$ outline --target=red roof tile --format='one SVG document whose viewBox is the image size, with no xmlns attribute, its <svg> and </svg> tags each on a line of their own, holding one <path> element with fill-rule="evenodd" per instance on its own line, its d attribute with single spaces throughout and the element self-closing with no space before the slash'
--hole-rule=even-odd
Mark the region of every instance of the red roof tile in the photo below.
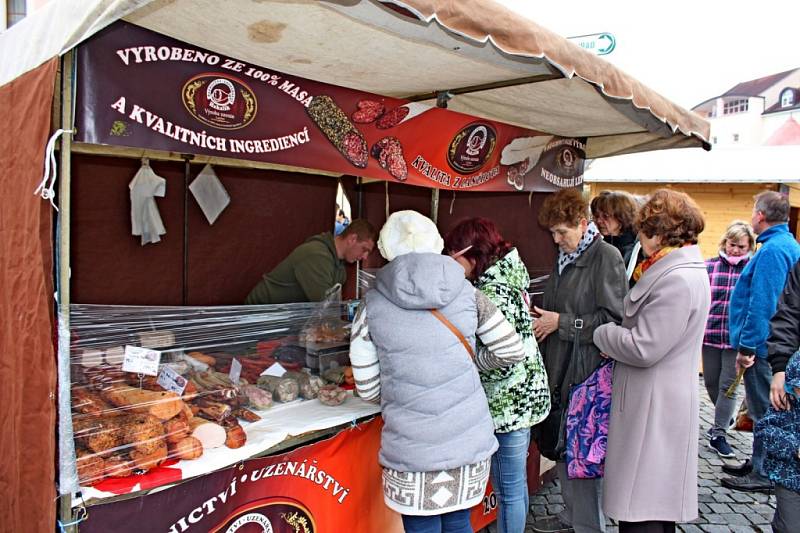
<svg viewBox="0 0 800 533">
<path fill-rule="evenodd" d="M 781 145 L 800 145 L 800 125 L 791 117 L 789 117 L 786 122 L 777 129 L 764 144 L 772 146 Z"/>
</svg>

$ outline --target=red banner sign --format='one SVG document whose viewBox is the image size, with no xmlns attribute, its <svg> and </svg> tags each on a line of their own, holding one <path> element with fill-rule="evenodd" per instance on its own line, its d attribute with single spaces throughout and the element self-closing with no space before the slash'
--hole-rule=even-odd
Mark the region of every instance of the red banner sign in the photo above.
<svg viewBox="0 0 800 533">
<path fill-rule="evenodd" d="M 379 417 L 328 439 L 278 456 L 246 461 L 240 465 L 193 479 L 166 490 L 138 498 L 90 507 L 87 520 L 80 524 L 80 533 L 132 533 L 151 532 L 180 533 L 199 531 L 234 533 L 272 532 L 277 533 L 313 533 L 339 531 L 357 531 L 391 533 L 403 533 L 401 517 L 384 505 L 380 467 L 377 461 L 382 421 Z M 472 510 L 472 522 L 476 531 L 494 520 L 496 502 L 488 490 L 484 502 Z"/>
<path fill-rule="evenodd" d="M 251 160 L 446 189 L 497 191 L 529 190 L 548 191 L 582 184 L 585 139 L 563 138 L 418 103 L 348 89 L 288 75 L 201 49 L 125 22 L 117 22 L 79 47 L 79 61 L 76 141 Z"/>
</svg>

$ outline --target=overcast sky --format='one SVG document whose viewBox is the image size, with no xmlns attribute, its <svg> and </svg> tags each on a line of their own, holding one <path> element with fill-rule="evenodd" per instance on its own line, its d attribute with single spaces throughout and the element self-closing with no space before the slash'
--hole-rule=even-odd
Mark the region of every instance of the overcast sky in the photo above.
<svg viewBox="0 0 800 533">
<path fill-rule="evenodd" d="M 800 67 L 800 0 L 762 0 L 758 2 L 717 2 L 705 0 L 673 0 L 669 2 L 654 2 L 626 0 L 600 1 L 543 2 L 536 0 L 496 0 L 564 37 L 606 32 L 612 33 L 617 40 L 616 49 L 604 58 L 679 105 L 690 108 L 709 98 L 718 95 L 740 82 Z"/>
</svg>

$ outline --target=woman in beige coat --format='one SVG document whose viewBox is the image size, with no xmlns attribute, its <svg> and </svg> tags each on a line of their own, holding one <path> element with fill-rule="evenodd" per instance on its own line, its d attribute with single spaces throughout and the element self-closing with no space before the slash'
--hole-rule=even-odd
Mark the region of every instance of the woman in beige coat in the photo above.
<svg viewBox="0 0 800 533">
<path fill-rule="evenodd" d="M 605 324 L 594 330 L 594 343 L 609 357 L 616 361 L 613 379 L 612 408 L 608 438 L 603 498 L 605 514 L 620 521 L 620 531 L 655 532 L 675 531 L 675 522 L 692 520 L 698 516 L 697 489 L 697 466 L 699 419 L 698 370 L 705 325 L 710 302 L 710 288 L 703 258 L 696 242 L 704 226 L 702 214 L 693 200 L 685 194 L 660 189 L 654 193 L 638 214 L 637 227 L 646 259 L 634 273 L 637 283 L 625 298 L 622 325 Z"/>
</svg>

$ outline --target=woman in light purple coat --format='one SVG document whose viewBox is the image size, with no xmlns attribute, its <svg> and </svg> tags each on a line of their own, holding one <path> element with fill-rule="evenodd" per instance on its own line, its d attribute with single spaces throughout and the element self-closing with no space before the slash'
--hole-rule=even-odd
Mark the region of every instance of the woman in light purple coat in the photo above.
<svg viewBox="0 0 800 533">
<path fill-rule="evenodd" d="M 604 324 L 595 329 L 593 341 L 606 355 L 616 361 L 613 379 L 612 408 L 609 431 L 603 496 L 605 515 L 620 521 L 620 532 L 673 532 L 677 521 L 690 521 L 698 516 L 697 487 L 697 469 L 699 414 L 698 370 L 705 325 L 710 303 L 710 288 L 703 258 L 696 242 L 705 225 L 702 214 L 693 200 L 685 194 L 667 190 L 659 190 L 654 193 L 638 214 L 637 221 L 640 241 L 647 259 L 640 264 L 634 274 L 637 283 L 625 298 L 622 325 Z"/>
</svg>

